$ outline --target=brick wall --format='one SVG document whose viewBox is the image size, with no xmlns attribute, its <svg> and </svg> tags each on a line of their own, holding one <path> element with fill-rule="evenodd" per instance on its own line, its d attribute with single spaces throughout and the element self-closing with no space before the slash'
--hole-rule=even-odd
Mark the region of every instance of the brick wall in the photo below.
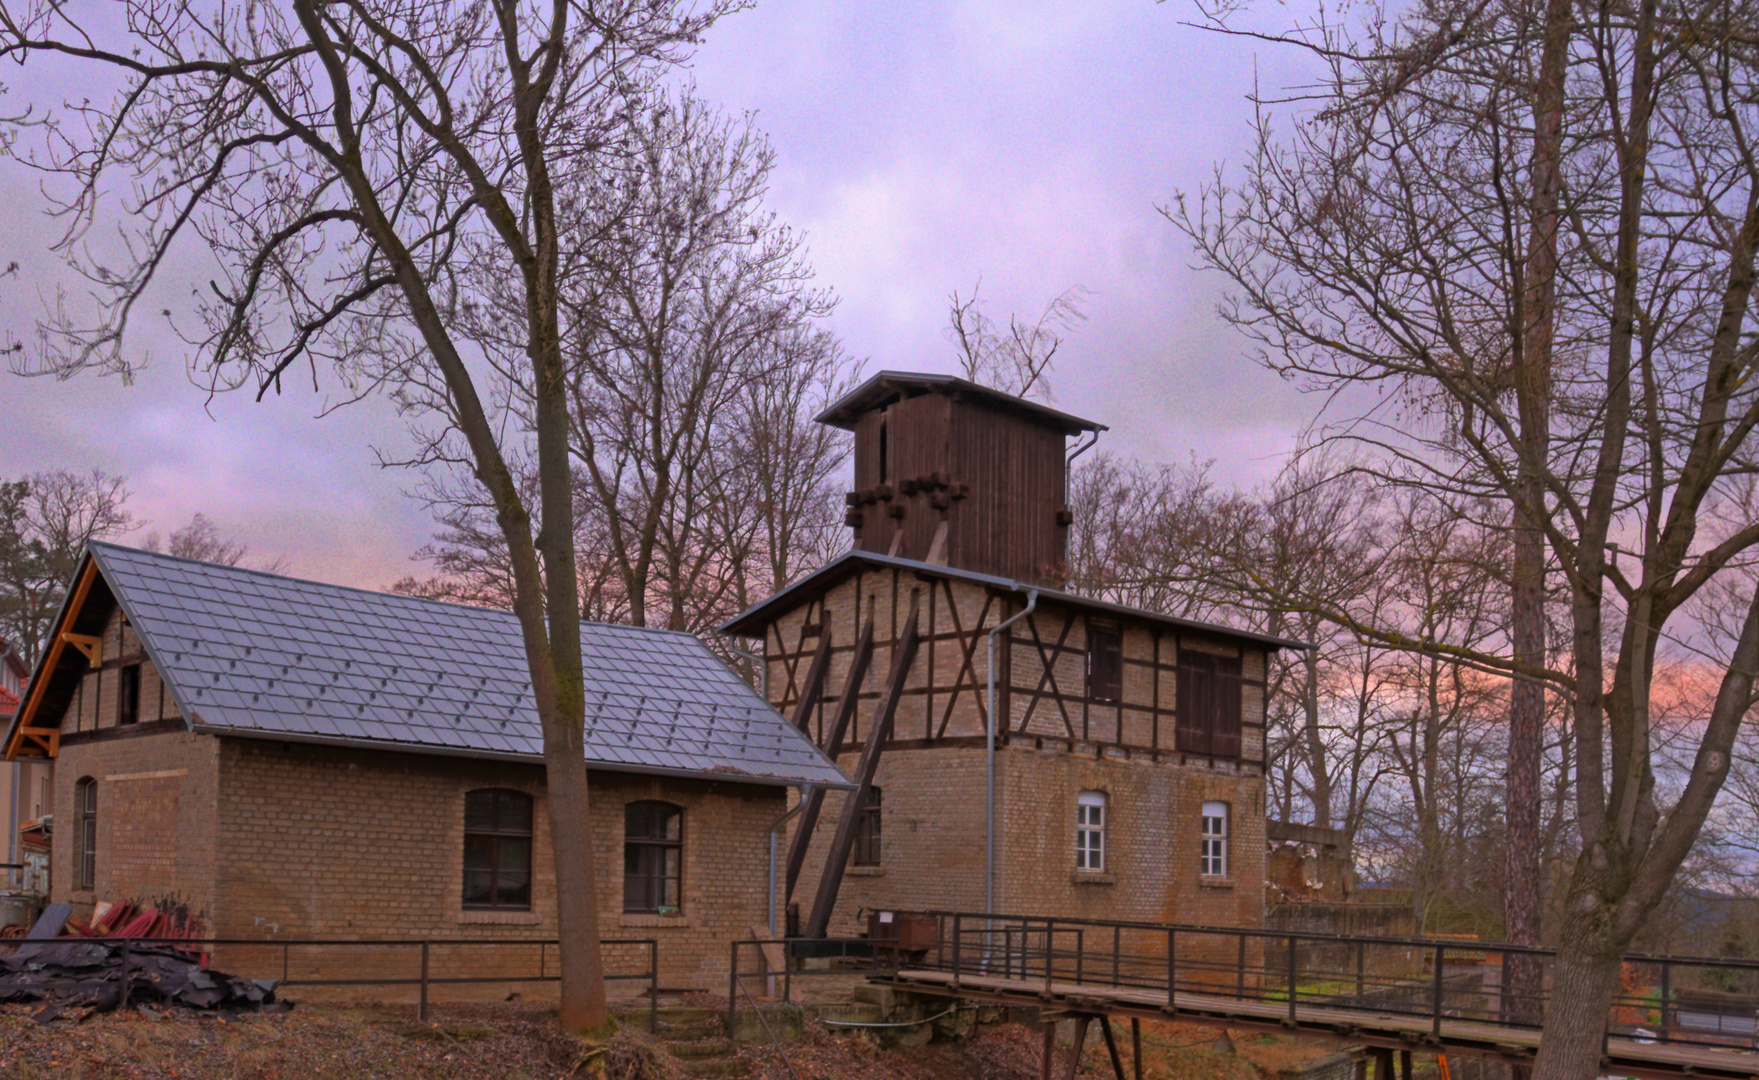
<svg viewBox="0 0 1759 1080">
<path fill-rule="evenodd" d="M 242 936 L 305 934 L 344 937 L 534 937 L 555 935 L 556 895 L 542 766 L 444 757 L 229 739 L 221 755 L 219 931 Z M 707 990 L 723 986 L 730 940 L 767 921 L 767 828 L 785 809 L 784 788 L 593 772 L 591 802 L 601 937 L 659 939 L 663 986 Z M 534 796 L 534 886 L 531 912 L 466 911 L 462 907 L 463 808 L 466 791 L 488 787 L 512 788 Z M 678 916 L 623 914 L 623 807 L 644 798 L 672 802 L 684 810 L 683 904 Z"/>
<path fill-rule="evenodd" d="M 140 737 L 62 746 L 52 777 L 56 827 L 52 843 L 51 898 L 73 904 L 77 915 L 88 916 L 95 900 L 184 904 L 211 928 L 216 905 L 215 876 L 216 823 L 214 813 L 219 772 L 217 740 L 181 731 Z M 78 815 L 75 803 L 75 786 L 88 776 L 97 783 L 97 851 L 95 889 L 76 889 Z"/>
<path fill-rule="evenodd" d="M 325 747 L 168 732 L 66 745 L 55 770 L 56 829 L 52 894 L 88 917 L 95 900 L 186 903 L 211 936 L 254 938 L 534 938 L 555 936 L 556 893 L 541 765 Z M 785 810 L 784 788 L 592 772 L 591 810 L 602 938 L 658 938 L 662 987 L 711 990 L 724 988 L 729 942 L 767 921 L 768 826 Z M 466 791 L 487 787 L 513 788 L 534 796 L 534 902 L 530 912 L 467 911 L 462 908 L 463 805 Z M 683 904 L 678 916 L 622 913 L 624 806 L 643 798 L 672 802 L 684 810 Z M 75 890 L 74 784 L 86 775 L 99 781 L 97 888 Z M 404 975 L 415 954 L 407 950 L 378 959 L 343 950 L 322 958 L 306 952 L 302 975 L 321 978 L 380 964 L 393 975 Z M 646 965 L 640 950 L 624 949 L 625 971 Z M 219 957 L 256 971 L 264 957 Z"/>
</svg>

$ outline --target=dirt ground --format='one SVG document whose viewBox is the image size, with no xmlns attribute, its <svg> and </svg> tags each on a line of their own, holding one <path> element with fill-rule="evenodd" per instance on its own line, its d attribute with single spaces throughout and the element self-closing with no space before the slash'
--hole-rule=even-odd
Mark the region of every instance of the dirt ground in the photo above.
<svg viewBox="0 0 1759 1080">
<path fill-rule="evenodd" d="M 830 1034 L 821 1026 L 809 1024 L 804 1041 L 787 1045 L 781 1053 L 769 1047 L 748 1047 L 744 1053 L 754 1064 L 752 1077 L 767 1080 L 939 1080 L 1039 1080 L 1042 1048 L 1041 1029 L 1017 1025 L 987 1027 L 973 1040 L 934 1043 L 922 1048 L 882 1050 L 870 1036 Z M 1331 1044 L 1276 1035 L 1261 1035 L 1188 1024 L 1148 1021 L 1142 1024 L 1144 1080 L 1262 1080 L 1278 1070 L 1306 1063 L 1336 1052 Z M 1084 1050 L 1080 1076 L 1111 1078 L 1113 1071 L 1101 1032 L 1093 1027 Z M 1127 1077 L 1133 1075 L 1129 1023 L 1125 1020 L 1114 1027 Z M 1059 1027 L 1058 1066 L 1067 1059 L 1072 1024 Z"/>
<path fill-rule="evenodd" d="M 495 1080 L 547 1080 L 575 1075 L 585 1050 L 583 1043 L 555 1031 L 549 1006 L 518 1003 L 440 1006 L 429 1025 L 413 1022 L 409 1009 L 302 1005 L 289 1013 L 225 1017 L 178 1010 L 123 1011 L 39 1025 L 29 1005 L 0 1006 L 0 1080 L 397 1080 L 419 1077 Z M 1040 1029 L 1011 1025 L 988 1027 L 973 1039 L 882 1051 L 872 1036 L 837 1034 L 811 1023 L 805 1038 L 778 1052 L 774 1047 L 748 1046 L 741 1051 L 760 1080 L 1037 1080 L 1041 1045 Z M 1258 1080 L 1283 1066 L 1330 1053 L 1333 1048 L 1280 1037 L 1232 1033 L 1237 1055 L 1215 1050 L 1221 1030 L 1181 1024 L 1144 1023 L 1144 1077 L 1154 1080 Z M 1110 1077 L 1110 1063 L 1098 1029 L 1093 1030 L 1084 1056 L 1082 1076 Z M 621 1057 L 653 1054 L 654 1045 L 639 1032 L 622 1035 Z M 1130 1067 L 1128 1023 L 1117 1028 L 1127 1071 Z M 646 1076 L 665 1077 L 671 1070 L 663 1059 Z"/>
</svg>

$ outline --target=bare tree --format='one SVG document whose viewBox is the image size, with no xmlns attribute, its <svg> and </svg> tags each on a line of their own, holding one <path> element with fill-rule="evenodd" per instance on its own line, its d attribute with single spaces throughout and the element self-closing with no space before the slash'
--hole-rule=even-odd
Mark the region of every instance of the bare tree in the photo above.
<svg viewBox="0 0 1759 1080">
<path fill-rule="evenodd" d="M 1752 705 L 1759 662 L 1759 595 L 1750 590 L 1719 655 L 1716 705 L 1695 735 L 1690 776 L 1667 803 L 1657 797 L 1651 699 L 1657 660 L 1677 648 L 1690 601 L 1759 543 L 1759 524 L 1718 522 L 1708 511 L 1754 466 L 1750 435 L 1759 418 L 1749 318 L 1759 242 L 1759 167 L 1749 135 L 1759 116 L 1745 89 L 1759 69 L 1749 29 L 1759 14 L 1743 2 L 1687 4 L 1642 0 L 1630 7 L 1582 9 L 1566 36 L 1553 331 L 1547 371 L 1516 368 L 1516 346 L 1530 327 L 1520 304 L 1532 222 L 1534 101 L 1542 15 L 1520 4 L 1421 10 L 1402 20 L 1370 21 L 1360 42 L 1325 37 L 1327 108 L 1279 137 L 1262 118 L 1256 151 L 1239 184 L 1220 180 L 1168 214 L 1234 288 L 1223 314 L 1262 345 L 1261 361 L 1321 389 L 1380 388 L 1379 406 L 1332 429 L 1377 456 L 1387 482 L 1419 485 L 1470 517 L 1474 503 L 1519 509 L 1521 526 L 1543 531 L 1546 560 L 1567 591 L 1567 639 L 1538 664 L 1530 647 L 1419 640 L 1310 601 L 1364 637 L 1539 684 L 1569 703 L 1578 853 L 1559 905 L 1559 956 L 1535 1070 L 1546 1079 L 1595 1075 L 1601 1025 L 1618 980 L 1619 958 L 1667 893 L 1722 788 L 1738 723 Z M 1517 382 L 1531 382 L 1546 399 L 1549 429 L 1542 446 L 1523 423 Z"/>
<path fill-rule="evenodd" d="M 28 665 L 34 665 L 45 646 L 69 583 L 90 540 L 112 537 L 130 531 L 136 523 L 125 507 L 129 494 L 124 480 L 95 469 L 87 473 L 50 469 L 12 481 L 0 481 L 0 636 L 10 641 Z"/>
<path fill-rule="evenodd" d="M 388 384 L 403 405 L 431 415 L 482 488 L 502 534 L 544 742 L 561 940 L 561 1024 L 590 1031 L 609 1024 L 600 959 L 583 741 L 584 714 L 570 445 L 569 367 L 563 345 L 560 229 L 572 192 L 589 190 L 606 165 L 630 150 L 630 120 L 661 71 L 683 57 L 728 1 L 690 8 L 641 0 L 533 5 L 404 1 L 220 5 L 188 0 L 130 0 L 93 15 L 49 0 L 0 3 L 0 54 L 36 79 L 54 66 L 122 84 L 121 93 L 74 101 L 36 116 L 46 142 L 29 160 L 45 170 L 68 226 L 61 251 L 88 282 L 95 306 L 51 310 L 31 369 L 129 371 L 125 342 L 132 317 L 180 244 L 195 241 L 212 250 L 220 278 L 202 290 L 191 363 L 217 389 L 248 385 L 264 395 L 300 366 L 317 382 L 327 368 L 350 396 Z M 461 333 L 477 300 L 455 268 L 491 262 L 522 303 L 499 353 Z M 518 409 L 482 379 L 483 361 L 521 363 L 531 398 Z M 89 251 L 81 241 L 96 223 L 122 230 L 120 250 Z M 536 494 L 521 488 L 508 459 L 526 452 L 535 466 Z"/>
<path fill-rule="evenodd" d="M 725 118 L 686 92 L 659 96 L 643 116 L 630 159 L 570 204 L 570 242 L 563 247 L 562 293 L 574 355 L 569 366 L 581 609 L 593 617 L 690 630 L 719 645 L 708 629 L 794 576 L 842 537 L 830 480 L 847 453 L 846 437 L 813 422 L 813 415 L 846 389 L 851 366 L 835 337 L 817 323 L 831 297 L 811 286 L 798 239 L 761 206 L 774 153 L 749 121 Z M 492 605 L 506 602 L 506 558 L 486 508 L 453 469 L 441 469 L 419 492 L 435 509 L 445 529 L 419 556 L 433 559 L 442 576 L 422 583 L 409 578 L 396 588 Z M 497 304 L 467 313 L 471 333 L 491 350 L 505 350 L 519 297 L 495 291 L 493 263 L 474 269 Z M 522 411 L 532 397 L 516 365 L 498 364 L 503 395 Z"/>
<path fill-rule="evenodd" d="M 699 613 L 721 609 L 716 566 L 739 563 L 746 553 L 707 542 L 710 517 L 745 502 L 737 451 L 751 394 L 764 384 L 810 385 L 815 375 L 798 369 L 808 350 L 828 347 L 807 330 L 834 303 L 829 293 L 810 287 L 800 239 L 762 207 L 775 152 L 747 120 L 725 118 L 686 92 L 663 97 L 636 128 L 638 152 L 618 179 L 612 219 L 589 227 L 596 240 L 579 253 L 580 275 L 562 283 L 574 349 L 570 386 L 574 420 L 571 445 L 593 513 L 604 522 L 611 563 L 620 574 L 632 621 L 696 630 Z M 743 543 L 741 531 L 723 524 L 719 544 Z"/>
<path fill-rule="evenodd" d="M 980 277 L 968 297 L 962 298 L 956 290 L 949 296 L 949 318 L 946 336 L 956 349 L 963 377 L 1017 396 L 1053 400 L 1048 374 L 1065 335 L 1077 329 L 1088 318 L 1086 309 L 1089 290 L 1076 284 L 1052 299 L 1032 323 L 1011 315 L 1005 332 L 983 313 L 978 301 L 982 282 Z"/>
<path fill-rule="evenodd" d="M 146 550 L 156 552 L 162 550 L 172 556 L 232 566 L 240 566 L 250 550 L 246 544 L 224 534 L 217 524 L 198 511 L 185 526 L 171 531 L 167 539 L 162 540 L 158 532 L 150 533 L 141 546 Z M 286 568 L 280 560 L 275 560 L 259 568 L 271 572 L 281 572 Z"/>
</svg>

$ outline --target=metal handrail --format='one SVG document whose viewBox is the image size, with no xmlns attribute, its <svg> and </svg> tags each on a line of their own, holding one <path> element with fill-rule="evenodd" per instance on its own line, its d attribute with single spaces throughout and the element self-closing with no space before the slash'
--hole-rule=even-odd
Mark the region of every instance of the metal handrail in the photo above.
<svg viewBox="0 0 1759 1080">
<path fill-rule="evenodd" d="M 419 986 L 418 1019 L 425 1021 L 429 1013 L 429 993 L 431 986 L 507 983 L 560 982 L 561 975 L 547 973 L 547 949 L 560 946 L 560 938 L 269 938 L 72 936 L 68 937 L 0 939 L 0 947 L 41 949 L 86 944 L 120 945 L 126 951 L 142 945 L 168 946 L 186 952 L 204 952 L 213 947 L 279 948 L 282 954 L 282 977 L 276 981 L 277 986 Z M 419 948 L 419 976 L 394 978 L 290 978 L 291 950 L 311 947 L 334 948 Z M 539 947 L 539 975 L 499 975 L 435 976 L 430 971 L 430 954 L 435 947 Z M 647 983 L 650 1031 L 657 1029 L 658 938 L 600 939 L 601 946 L 642 946 L 649 960 L 644 972 L 603 975 L 606 982 L 643 980 Z"/>
</svg>

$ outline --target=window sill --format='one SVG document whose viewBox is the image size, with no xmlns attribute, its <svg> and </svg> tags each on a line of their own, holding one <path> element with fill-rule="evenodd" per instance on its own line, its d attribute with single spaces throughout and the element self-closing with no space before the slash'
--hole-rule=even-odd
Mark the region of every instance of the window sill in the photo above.
<svg viewBox="0 0 1759 1080">
<path fill-rule="evenodd" d="M 522 925 L 540 925 L 543 920 L 541 915 L 532 911 L 510 910 L 462 910 L 458 913 L 457 922 L 461 924 Z"/>
<path fill-rule="evenodd" d="M 1201 888 L 1233 890 L 1236 883 L 1231 879 L 1216 877 L 1200 877 L 1198 883 Z"/>
<path fill-rule="evenodd" d="M 76 890 L 69 895 L 69 902 L 73 904 L 94 904 L 96 901 L 95 894 L 95 890 Z"/>
<path fill-rule="evenodd" d="M 846 876 L 865 877 L 882 877 L 886 875 L 886 868 L 882 866 L 851 866 L 846 871 Z"/>
<path fill-rule="evenodd" d="M 654 928 L 685 929 L 695 927 L 694 919 L 680 914 L 670 914 L 623 913 L 619 915 L 618 926 L 624 928 Z"/>
<path fill-rule="evenodd" d="M 1071 873 L 1071 884 L 1079 886 L 1090 885 L 1115 886 L 1117 882 L 1116 876 L 1108 872 L 1076 870 Z"/>
</svg>

